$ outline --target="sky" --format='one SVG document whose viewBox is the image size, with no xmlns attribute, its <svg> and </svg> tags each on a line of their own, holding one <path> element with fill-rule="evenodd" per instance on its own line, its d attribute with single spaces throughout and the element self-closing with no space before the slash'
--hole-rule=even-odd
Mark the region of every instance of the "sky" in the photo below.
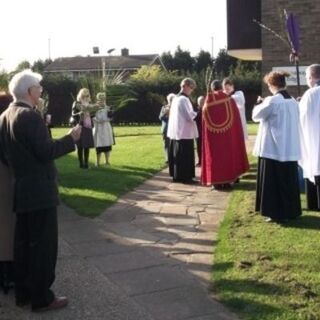
<svg viewBox="0 0 320 320">
<path fill-rule="evenodd" d="M 197 55 L 201 49 L 216 55 L 220 49 L 226 47 L 226 0 L 198 0 L 194 1 L 168 0 L 157 1 L 153 0 L 76 0 L 30 0 L 26 1 L 16 0 L 2 1 L 0 6 L 2 27 L 0 47 L 0 70 L 12 71 L 20 62 L 27 60 L 31 63 L 39 59 L 64 57 L 93 55 L 92 46 L 98 46 L 101 54 L 106 55 L 109 49 L 115 48 L 111 55 L 121 55 L 121 48 L 129 48 L 129 54 L 161 54 L 169 51 L 173 54 L 178 46 L 190 52 L 192 56 Z"/>
</svg>

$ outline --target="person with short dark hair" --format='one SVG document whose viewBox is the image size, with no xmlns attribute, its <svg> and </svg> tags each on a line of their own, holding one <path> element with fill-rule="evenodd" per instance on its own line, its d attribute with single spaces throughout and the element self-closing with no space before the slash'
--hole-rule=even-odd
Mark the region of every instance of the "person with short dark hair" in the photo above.
<svg viewBox="0 0 320 320">
<path fill-rule="evenodd" d="M 54 281 L 57 256 L 58 235 L 57 220 L 58 190 L 54 160 L 74 150 L 76 141 L 80 138 L 81 127 L 77 126 L 69 131 L 67 135 L 57 140 L 51 140 L 47 128 L 39 113 L 34 110 L 39 101 L 42 91 L 40 83 L 42 76 L 29 70 L 25 70 L 14 75 L 9 84 L 9 90 L 14 99 L 8 108 L 0 115 L 0 160 L 10 168 L 13 174 L 14 183 L 13 209 L 16 214 L 14 249 L 15 281 L 15 295 L 17 307 L 31 304 L 32 311 L 45 311 L 65 307 L 68 302 L 67 297 L 57 297 L 50 288 Z"/>
<path fill-rule="evenodd" d="M 290 96 L 286 90 L 286 83 L 285 78 L 290 75 L 285 72 L 277 71 L 273 71 L 264 76 L 264 81 L 267 85 L 272 95 L 264 99 L 262 103 L 254 107 L 252 114 L 253 121 L 260 123 L 253 154 L 258 157 L 258 166 L 256 196 L 256 203 L 255 207 L 256 211 L 260 211 L 262 215 L 266 217 L 266 221 L 284 222 L 289 219 L 293 219 L 301 215 L 301 210 L 300 195 L 298 177 L 298 165 L 297 161 L 301 158 L 299 128 L 299 106 L 295 99 Z"/>
<path fill-rule="evenodd" d="M 197 85 L 194 80 L 190 78 L 184 78 L 180 84 L 181 90 L 173 100 L 171 105 L 170 112 L 167 135 L 170 139 L 169 150 L 169 172 L 172 177 L 174 182 L 191 183 L 196 183 L 193 179 L 195 176 L 195 166 L 194 143 L 194 139 L 198 137 L 198 132 L 196 124 L 194 120 L 198 114 L 194 110 L 189 98 L 190 95 Z"/>
<path fill-rule="evenodd" d="M 235 101 L 222 91 L 221 81 L 215 79 L 211 85 L 211 91 L 207 95 L 203 109 L 202 144 L 201 184 L 206 185 L 210 185 L 214 189 L 218 190 L 231 188 L 234 183 L 238 181 L 239 177 L 249 169 L 249 165 L 245 145 L 240 117 Z"/>
<path fill-rule="evenodd" d="M 302 97 L 299 105 L 300 109 L 301 136 L 302 150 L 302 157 L 299 163 L 303 170 L 303 175 L 305 179 L 305 187 L 307 202 L 307 209 L 320 211 L 320 64 L 311 64 L 306 70 L 306 78 L 309 88 Z"/>
</svg>

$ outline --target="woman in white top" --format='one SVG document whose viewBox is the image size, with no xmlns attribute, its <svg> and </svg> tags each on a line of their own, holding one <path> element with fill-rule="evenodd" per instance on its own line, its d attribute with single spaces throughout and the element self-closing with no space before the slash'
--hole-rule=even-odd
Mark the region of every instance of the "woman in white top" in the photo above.
<svg viewBox="0 0 320 320">
<path fill-rule="evenodd" d="M 252 117 L 253 121 L 260 122 L 258 133 L 253 153 L 255 156 L 259 157 L 258 166 L 256 202 L 256 211 L 260 211 L 262 215 L 267 217 L 267 221 L 283 222 L 289 219 L 293 219 L 301 215 L 301 207 L 299 189 L 297 163 L 301 156 L 299 134 L 299 107 L 297 102 L 285 91 L 286 83 L 285 78 L 290 75 L 284 72 L 272 71 L 263 78 L 273 96 L 266 97 L 262 103 L 254 107 Z"/>
</svg>

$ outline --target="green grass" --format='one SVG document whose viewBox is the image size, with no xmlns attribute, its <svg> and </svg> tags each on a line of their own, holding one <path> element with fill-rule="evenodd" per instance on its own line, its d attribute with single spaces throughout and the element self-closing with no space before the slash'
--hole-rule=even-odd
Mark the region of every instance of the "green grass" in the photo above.
<svg viewBox="0 0 320 320">
<path fill-rule="evenodd" d="M 284 225 L 266 223 L 260 215 L 254 212 L 256 163 L 253 162 L 251 171 L 242 180 L 232 194 L 226 216 L 220 228 L 216 250 L 212 275 L 213 281 L 213 290 L 220 299 L 244 319 L 257 320 L 295 320 L 320 319 L 320 272 L 320 213 L 304 211 L 302 217 Z M 303 207 L 305 207 L 305 200 L 303 199 Z"/>
<path fill-rule="evenodd" d="M 59 174 L 59 189 L 62 200 L 67 205 L 73 208 L 82 215 L 92 217 L 96 216 L 109 206 L 116 202 L 119 197 L 132 189 L 161 169 L 164 164 L 164 158 L 162 146 L 162 138 L 160 134 L 160 128 L 156 126 L 154 127 L 115 127 L 116 143 L 113 147 L 110 158 L 111 166 L 106 167 L 102 166 L 98 168 L 94 166 L 96 157 L 94 149 L 91 149 L 89 162 L 90 170 L 79 169 L 76 151 L 57 160 L 56 163 Z M 65 134 L 69 130 L 66 128 L 57 128 L 53 130 L 53 137 L 58 138 Z"/>
<path fill-rule="evenodd" d="M 113 127 L 115 136 L 118 137 L 123 136 L 127 136 L 148 135 L 160 135 L 160 123 L 159 125 L 141 126 L 115 126 Z M 54 128 L 53 133 L 53 137 L 55 138 L 60 137 L 65 134 L 66 134 L 69 129 L 70 128 L 63 127 L 59 128 Z"/>
<path fill-rule="evenodd" d="M 248 134 L 251 135 L 256 135 L 257 133 L 258 128 L 259 124 L 257 123 L 252 122 L 248 122 L 247 124 Z"/>
</svg>

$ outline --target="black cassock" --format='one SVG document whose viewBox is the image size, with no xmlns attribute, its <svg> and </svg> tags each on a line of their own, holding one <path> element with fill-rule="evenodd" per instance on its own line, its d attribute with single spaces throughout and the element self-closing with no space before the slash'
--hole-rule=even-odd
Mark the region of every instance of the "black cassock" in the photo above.
<svg viewBox="0 0 320 320">
<path fill-rule="evenodd" d="M 289 219 L 293 219 L 301 215 L 301 209 L 300 194 L 298 178 L 298 165 L 296 161 L 290 161 L 282 162 L 266 158 L 259 157 L 258 164 L 256 195 L 256 211 L 260 211 L 262 215 L 277 221 L 281 221 Z"/>
<path fill-rule="evenodd" d="M 170 140 L 169 147 L 169 171 L 170 175 L 173 179 L 173 181 L 178 182 L 190 182 L 195 176 L 195 168 L 194 145 L 194 139 L 182 139 L 180 140 Z"/>
</svg>

